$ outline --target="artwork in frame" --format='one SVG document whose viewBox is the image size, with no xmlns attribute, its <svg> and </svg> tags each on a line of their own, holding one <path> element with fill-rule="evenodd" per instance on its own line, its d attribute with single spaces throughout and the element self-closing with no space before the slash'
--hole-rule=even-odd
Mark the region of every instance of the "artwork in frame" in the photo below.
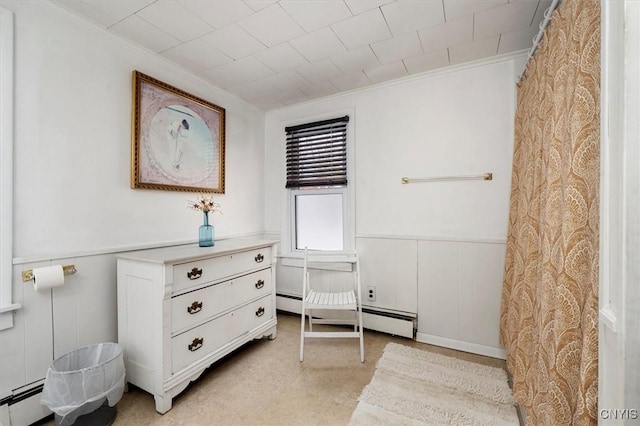
<svg viewBox="0 0 640 426">
<path fill-rule="evenodd" d="M 133 71 L 132 143 L 131 187 L 135 188 L 198 192 L 225 193 L 225 109 L 137 71 Z"/>
</svg>

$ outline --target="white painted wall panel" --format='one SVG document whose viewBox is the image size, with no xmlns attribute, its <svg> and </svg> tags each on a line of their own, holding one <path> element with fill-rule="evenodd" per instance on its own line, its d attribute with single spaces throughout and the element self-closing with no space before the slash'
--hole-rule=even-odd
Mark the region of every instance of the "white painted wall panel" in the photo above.
<svg viewBox="0 0 640 426">
<path fill-rule="evenodd" d="M 471 324 L 473 331 L 469 341 L 476 343 L 490 346 L 499 347 L 499 325 L 504 267 L 504 262 L 506 251 L 506 244 L 478 243 L 473 245 L 472 262 L 473 303 L 475 308 Z"/>
<path fill-rule="evenodd" d="M 46 371 L 53 359 L 52 340 L 52 323 L 51 290 L 41 291 L 36 292 L 32 281 L 26 283 L 22 281 L 21 272 L 26 269 L 31 269 L 38 267 L 49 266 L 50 262 L 40 262 L 21 265 L 15 265 L 13 269 L 13 288 L 14 300 L 24 307 L 14 313 L 14 327 L 0 332 L 0 395 L 5 396 L 10 393 L 13 389 L 44 378 Z"/>
<path fill-rule="evenodd" d="M 472 345 L 468 350 L 483 347 L 496 349 L 493 353 L 499 353 L 499 323 L 505 244 L 499 243 L 436 241 L 418 241 L 418 340 L 428 340 L 435 338 Z"/>
<path fill-rule="evenodd" d="M 363 304 L 369 306 L 413 313 L 417 313 L 417 243 L 413 240 L 365 238 L 357 238 L 356 245 L 361 261 L 361 282 L 364 292 L 367 286 L 375 286 L 376 300 L 371 302 L 364 297 Z"/>
<path fill-rule="evenodd" d="M 114 254 L 55 260 L 61 265 L 74 264 L 77 270 L 75 274 L 66 276 L 64 286 L 53 289 L 53 311 L 54 359 L 68 352 L 80 347 L 103 342 L 117 342 L 117 319 L 114 313 L 117 309 L 116 292 L 116 264 Z"/>
<path fill-rule="evenodd" d="M 457 339 L 460 322 L 460 296 L 458 283 L 460 279 L 459 250 L 460 242 L 419 241 L 418 246 L 418 328 L 419 332 L 439 336 Z"/>
</svg>

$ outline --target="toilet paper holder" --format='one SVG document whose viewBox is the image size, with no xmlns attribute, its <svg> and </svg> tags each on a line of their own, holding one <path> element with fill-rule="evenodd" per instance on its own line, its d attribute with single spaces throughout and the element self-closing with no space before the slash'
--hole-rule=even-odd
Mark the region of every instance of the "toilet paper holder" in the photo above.
<svg viewBox="0 0 640 426">
<path fill-rule="evenodd" d="M 23 282 L 27 282 L 32 280 L 34 278 L 33 271 L 32 269 L 27 269 L 29 270 L 22 271 L 22 278 Z M 66 266 L 62 266 L 64 276 L 65 275 L 69 275 L 73 274 L 77 272 L 75 265 L 64 265 Z"/>
</svg>

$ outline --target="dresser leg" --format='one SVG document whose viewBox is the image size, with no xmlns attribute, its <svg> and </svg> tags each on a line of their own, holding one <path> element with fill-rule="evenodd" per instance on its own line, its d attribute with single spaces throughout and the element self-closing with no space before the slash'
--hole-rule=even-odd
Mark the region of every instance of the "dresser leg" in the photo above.
<svg viewBox="0 0 640 426">
<path fill-rule="evenodd" d="M 267 336 L 269 340 L 273 340 L 276 339 L 277 333 L 277 331 L 275 327 L 274 327 L 272 331 L 272 333 Z"/>
<path fill-rule="evenodd" d="M 172 408 L 172 400 L 171 396 L 167 395 L 163 396 L 159 395 L 154 395 L 155 403 L 156 407 L 156 411 L 160 413 L 160 414 L 164 414 Z"/>
</svg>

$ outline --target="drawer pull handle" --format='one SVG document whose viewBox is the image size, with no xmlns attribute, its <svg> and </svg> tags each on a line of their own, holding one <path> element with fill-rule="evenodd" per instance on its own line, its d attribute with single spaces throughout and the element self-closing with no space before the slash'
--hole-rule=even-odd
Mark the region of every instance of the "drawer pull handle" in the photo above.
<svg viewBox="0 0 640 426">
<path fill-rule="evenodd" d="M 255 262 L 259 263 L 263 262 L 264 258 L 264 256 L 260 253 L 254 258 Z"/>
<path fill-rule="evenodd" d="M 265 283 L 264 284 L 264 280 L 258 280 L 255 284 L 255 288 L 258 289 L 259 289 L 263 288 Z"/>
<path fill-rule="evenodd" d="M 202 338 L 194 338 L 194 339 L 191 344 L 188 345 L 188 349 L 193 352 L 199 349 L 203 346 L 203 343 L 204 339 Z"/>
<path fill-rule="evenodd" d="M 195 314 L 201 311 L 202 310 L 203 302 L 195 301 L 191 304 L 192 305 L 187 307 L 187 312 L 190 314 Z"/>
<path fill-rule="evenodd" d="M 187 272 L 187 277 L 191 280 L 195 280 L 201 277 L 202 275 L 203 270 L 202 269 L 194 268 L 189 272 Z"/>
<path fill-rule="evenodd" d="M 259 317 L 263 316 L 265 311 L 264 307 L 260 307 L 256 312 L 255 314 L 258 318 Z"/>
</svg>

